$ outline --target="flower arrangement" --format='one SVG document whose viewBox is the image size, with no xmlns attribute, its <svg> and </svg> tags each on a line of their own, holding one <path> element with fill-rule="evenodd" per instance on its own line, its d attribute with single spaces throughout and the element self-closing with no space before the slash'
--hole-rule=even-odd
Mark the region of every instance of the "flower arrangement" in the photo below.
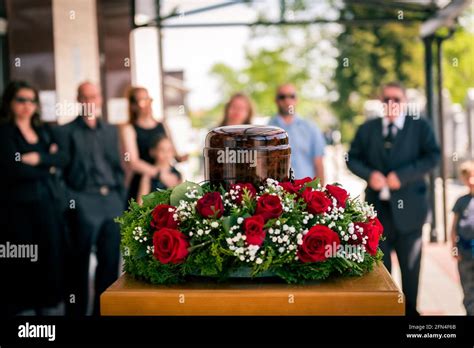
<svg viewBox="0 0 474 348">
<path fill-rule="evenodd" d="M 188 275 L 209 276 L 224 280 L 237 274 L 246 273 L 250 277 L 270 275 L 278 277 L 289 283 L 300 283 L 310 280 L 321 280 L 333 275 L 361 276 L 372 269 L 375 263 L 382 259 L 382 252 L 377 248 L 383 229 L 372 206 L 357 199 L 351 199 L 346 190 L 336 184 L 322 187 L 317 179 L 306 178 L 289 182 L 278 182 L 269 178 L 260 188 L 248 183 L 233 184 L 226 190 L 222 186 L 217 189 L 208 183 L 200 185 L 186 181 L 172 189 L 157 191 L 143 197 L 142 206 L 132 201 L 129 208 L 117 221 L 121 226 L 124 267 L 127 273 L 155 284 L 166 284 L 184 281 Z"/>
</svg>

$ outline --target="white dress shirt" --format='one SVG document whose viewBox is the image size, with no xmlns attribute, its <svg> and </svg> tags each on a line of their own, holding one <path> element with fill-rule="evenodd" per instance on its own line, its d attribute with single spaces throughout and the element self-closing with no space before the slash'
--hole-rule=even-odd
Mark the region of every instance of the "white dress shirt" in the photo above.
<svg viewBox="0 0 474 348">
<path fill-rule="evenodd" d="M 402 114 L 396 118 L 393 122 L 394 128 L 393 127 L 394 136 L 396 136 L 397 132 L 400 130 L 402 130 L 405 122 L 406 115 Z M 383 187 L 379 194 L 379 199 L 383 201 L 388 201 L 390 198 L 390 191 L 388 187 Z M 387 117 L 383 117 L 382 122 L 382 131 L 384 138 L 388 135 L 388 127 L 390 123 L 390 121 Z"/>
<path fill-rule="evenodd" d="M 393 131 L 394 131 L 394 137 L 400 129 L 401 130 L 402 130 L 405 122 L 406 115 L 403 114 L 399 116 L 393 121 L 393 123 L 395 127 Z M 383 135 L 385 138 L 388 134 L 388 126 L 390 123 L 388 117 L 383 117 L 382 122 L 382 129 Z"/>
</svg>

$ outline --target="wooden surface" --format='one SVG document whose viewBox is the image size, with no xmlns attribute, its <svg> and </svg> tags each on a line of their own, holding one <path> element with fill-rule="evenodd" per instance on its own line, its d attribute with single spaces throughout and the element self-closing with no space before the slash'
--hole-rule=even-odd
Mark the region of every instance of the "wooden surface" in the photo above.
<svg viewBox="0 0 474 348">
<path fill-rule="evenodd" d="M 362 277 L 341 278 L 301 285 L 289 285 L 284 283 L 255 280 L 238 280 L 221 283 L 200 280 L 178 285 L 153 285 L 136 280 L 125 273 L 101 295 L 101 315 L 145 316 L 152 315 L 168 316 L 245 315 L 353 315 L 404 315 L 404 297 L 383 265 L 379 264 L 375 267 L 374 271 Z"/>
</svg>

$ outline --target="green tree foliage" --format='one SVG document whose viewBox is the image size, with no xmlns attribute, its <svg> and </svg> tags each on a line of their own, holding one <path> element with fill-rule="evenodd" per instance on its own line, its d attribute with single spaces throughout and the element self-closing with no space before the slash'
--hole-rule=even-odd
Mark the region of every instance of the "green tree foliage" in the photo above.
<svg viewBox="0 0 474 348">
<path fill-rule="evenodd" d="M 445 87 L 449 90 L 451 98 L 454 103 L 459 103 L 463 104 L 465 100 L 468 88 L 474 88 L 474 34 L 464 29 L 462 29 L 455 33 L 453 37 L 443 43 L 444 73 L 445 77 L 444 82 Z"/>
<path fill-rule="evenodd" d="M 278 85 L 287 82 L 291 82 L 300 87 L 309 80 L 309 74 L 305 69 L 301 69 L 290 62 L 285 56 L 285 48 L 280 47 L 275 49 L 262 49 L 258 50 L 254 53 L 247 52 L 246 57 L 247 64 L 244 68 L 239 70 L 233 69 L 223 64 L 217 64 L 212 68 L 211 73 L 217 78 L 224 102 L 235 92 L 240 91 L 245 93 L 250 96 L 256 105 L 260 114 L 266 115 L 270 115 L 276 111 L 274 99 L 275 97 L 275 91 Z"/>
<path fill-rule="evenodd" d="M 334 77 L 334 85 L 340 97 L 331 104 L 338 115 L 343 131 L 343 138 L 348 140 L 352 138 L 357 115 L 361 115 L 363 104 L 367 99 L 377 97 L 381 84 L 394 80 L 398 80 L 410 87 L 422 87 L 424 82 L 423 65 L 423 47 L 422 42 L 419 38 L 419 26 L 406 23 L 401 18 L 400 22 L 388 23 L 383 26 L 348 26 L 338 37 L 335 44 L 339 51 L 338 62 Z M 380 18 L 381 14 L 378 9 L 356 6 L 347 6 L 341 12 L 341 17 Z M 398 13 L 391 13 L 392 18 L 397 18 Z"/>
<path fill-rule="evenodd" d="M 298 108 L 299 113 L 318 120 L 319 111 L 330 106 L 337 117 L 344 141 L 350 141 L 357 127 L 363 120 L 363 107 L 365 100 L 378 97 L 381 84 L 394 80 L 400 81 L 408 87 L 424 89 L 424 52 L 423 43 L 419 36 L 420 22 L 431 14 L 427 13 L 404 13 L 397 9 L 346 3 L 338 8 L 336 3 L 328 0 L 325 5 L 339 9 L 339 16 L 344 19 L 377 18 L 388 18 L 395 19 L 384 24 L 355 26 L 347 25 L 338 33 L 330 30 L 325 26 L 263 28 L 254 31 L 254 38 L 260 38 L 270 34 L 280 43 L 276 48 L 270 49 L 247 50 L 246 59 L 247 65 L 242 69 L 234 69 L 223 64 L 216 64 L 211 72 L 219 82 L 222 100 L 210 113 L 215 120 L 222 118 L 223 105 L 232 93 L 239 91 L 245 92 L 254 100 L 259 114 L 270 115 L 275 112 L 274 95 L 277 85 L 284 82 L 291 81 L 302 91 Z M 463 103 L 468 88 L 473 87 L 474 75 L 474 34 L 465 29 L 472 24 L 468 21 L 450 39 L 444 42 L 444 82 L 450 93 L 454 102 Z M 322 4 L 309 1 L 288 1 L 287 10 L 291 10 L 295 18 L 309 13 Z M 318 84 L 326 87 L 327 97 L 322 100 L 316 100 L 308 91 L 314 90 Z M 321 49 L 319 45 L 323 41 L 328 42 L 332 48 L 337 48 L 337 53 L 331 55 L 330 50 Z M 295 40 L 293 35 L 298 29 L 304 40 Z M 330 94 L 333 90 L 337 92 L 337 98 Z M 420 19 L 419 23 L 406 19 Z"/>
</svg>

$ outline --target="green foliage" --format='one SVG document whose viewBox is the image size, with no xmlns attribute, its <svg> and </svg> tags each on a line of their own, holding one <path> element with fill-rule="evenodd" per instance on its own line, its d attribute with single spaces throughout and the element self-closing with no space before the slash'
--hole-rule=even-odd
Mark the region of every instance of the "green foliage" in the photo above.
<svg viewBox="0 0 474 348">
<path fill-rule="evenodd" d="M 247 189 L 248 188 L 244 188 L 243 191 L 242 198 L 244 210 L 248 212 L 252 212 L 255 210 L 256 206 L 256 202 L 255 200 Z"/>
<path fill-rule="evenodd" d="M 184 182 L 176 186 L 172 191 L 170 197 L 170 204 L 174 206 L 178 206 L 180 201 L 184 200 L 185 201 L 190 201 L 191 199 L 185 195 L 190 190 L 196 190 L 198 194 L 202 194 L 202 187 L 197 184 L 187 181 Z"/>
<path fill-rule="evenodd" d="M 468 88 L 474 88 L 474 33 L 463 29 L 461 29 L 455 33 L 453 37 L 443 43 L 444 73 L 444 85 L 449 90 L 451 98 L 454 103 L 464 104 Z"/>
<path fill-rule="evenodd" d="M 332 276 L 361 276 L 364 274 L 373 270 L 374 265 L 382 260 L 383 254 L 379 249 L 377 255 L 373 256 L 366 254 L 363 263 L 358 263 L 342 258 L 331 258 L 326 261 L 318 263 L 296 263 L 289 265 L 280 266 L 274 270 L 276 274 L 288 283 L 304 283 L 310 281 L 314 281 L 323 280 Z"/>
<path fill-rule="evenodd" d="M 248 51 L 246 55 L 246 66 L 242 69 L 235 69 L 220 63 L 213 66 L 210 73 L 217 79 L 219 86 L 219 90 L 222 91 L 222 101 L 219 107 L 222 110 L 223 105 L 230 97 L 234 93 L 240 91 L 248 94 L 255 104 L 259 113 L 263 115 L 272 115 L 277 111 L 275 105 L 275 95 L 277 87 L 283 83 L 292 82 L 300 89 L 310 78 L 308 71 L 297 66 L 290 61 L 287 57 L 286 48 L 282 47 L 274 49 L 269 49 L 263 48 L 254 52 Z"/>
<path fill-rule="evenodd" d="M 423 44 L 419 36 L 419 24 L 409 24 L 401 19 L 400 23 L 388 23 L 382 26 L 348 26 L 337 38 L 334 45 L 339 49 L 338 62 L 333 81 L 340 97 L 332 105 L 340 120 L 343 141 L 350 141 L 354 135 L 354 130 L 362 121 L 363 104 L 366 100 L 378 97 L 380 85 L 396 79 L 409 88 L 424 88 L 424 65 L 425 61 Z M 443 64 L 445 68 L 444 79 L 445 86 L 450 92 L 453 102 L 463 103 L 468 88 L 473 86 L 474 76 L 474 35 L 461 27 L 450 39 L 445 41 L 443 45 L 444 59 Z M 398 14 L 392 10 L 382 12 L 379 8 L 349 4 L 341 9 L 341 16 L 349 18 L 374 18 L 382 16 L 397 18 Z"/>
<path fill-rule="evenodd" d="M 393 80 L 397 80 L 412 88 L 422 87 L 424 83 L 423 65 L 424 61 L 422 42 L 419 38 L 419 25 L 411 25 L 401 21 L 401 23 L 388 23 L 383 26 L 347 26 L 343 32 L 338 36 L 335 44 L 339 51 L 338 62 L 334 77 L 334 83 L 340 97 L 332 105 L 343 125 L 342 130 L 343 140 L 351 140 L 355 124 L 354 119 L 363 112 L 363 105 L 366 100 L 378 97 L 380 85 Z M 381 16 L 380 9 L 373 7 L 358 6 L 354 4 L 345 6 L 341 11 L 341 16 L 349 18 L 376 18 Z M 396 13 L 390 14 L 396 18 Z"/>
<path fill-rule="evenodd" d="M 124 270 L 137 278 L 146 280 L 154 284 L 172 284 L 185 281 L 187 276 L 204 276 L 224 280 L 234 273 L 245 274 L 255 278 L 261 275 L 274 274 L 289 283 L 296 283 L 324 279 L 332 275 L 360 276 L 371 270 L 375 262 L 380 260 L 382 256 L 381 251 L 374 257 L 366 253 L 360 263 L 340 257 L 332 257 L 323 262 L 302 263 L 295 260 L 296 249 L 280 251 L 281 245 L 270 237 L 266 238 L 262 247 L 258 252 L 259 262 L 251 262 L 247 259 L 241 260 L 230 247 L 228 240 L 238 234 L 244 234 L 242 219 L 251 216 L 255 213 L 255 200 L 246 189 L 243 194 L 243 202 L 228 205 L 222 218 L 204 218 L 196 212 L 193 205 L 201 195 L 214 189 L 209 184 L 205 184 L 197 190 L 201 193 L 193 198 L 188 194 L 196 189 L 195 183 L 186 183 L 184 191 L 182 186 L 163 191 L 157 191 L 145 196 L 141 206 L 131 200 L 129 210 L 115 220 L 120 224 L 122 237 L 122 249 L 124 260 Z M 153 247 L 153 231 L 150 225 L 152 211 L 158 204 L 169 204 L 172 196 L 184 198 L 188 205 L 183 208 L 185 213 L 179 224 L 179 230 L 186 235 L 189 241 L 188 255 L 185 262 L 180 264 L 161 264 L 149 249 Z M 321 215 L 311 218 L 309 222 L 302 222 L 307 215 L 305 202 L 295 194 L 287 193 L 274 184 L 265 184 L 263 192 L 279 196 L 281 201 L 287 208 L 280 217 L 268 220 L 264 225 L 267 235 L 274 230 L 288 231 L 291 227 L 294 231 L 302 231 L 309 226 L 331 223 Z M 366 212 L 367 208 L 360 201 L 353 199 L 347 201 L 344 216 L 337 219 L 334 231 L 346 230 L 351 222 L 363 222 L 367 220 Z M 243 239 L 238 239 L 234 245 L 238 247 L 247 247 Z M 314 180 L 306 185 L 318 190 L 318 180 Z M 285 236 L 291 238 L 296 244 L 296 233 L 292 235 L 285 232 Z M 219 190 L 223 196 L 227 200 L 224 188 L 220 186 Z"/>
<path fill-rule="evenodd" d="M 303 185 L 303 189 L 305 189 L 307 187 L 314 188 L 312 189 L 317 189 L 320 184 L 320 178 L 315 178 L 315 179 Z"/>
<path fill-rule="evenodd" d="M 216 64 L 211 71 L 218 81 L 222 95 L 221 102 L 206 114 L 199 124 L 209 126 L 209 122 L 216 124 L 222 117 L 223 106 L 231 94 L 240 91 L 246 92 L 254 101 L 259 115 L 271 115 L 275 113 L 274 94 L 277 84 L 289 81 L 294 82 L 301 93 L 297 113 L 317 120 L 322 128 L 329 126 L 320 117 L 331 107 L 338 119 L 337 128 L 341 131 L 343 142 L 351 141 L 358 126 L 364 121 L 363 106 L 366 100 L 378 97 L 381 84 L 394 80 L 400 81 L 409 88 L 424 89 L 424 65 L 425 61 L 423 43 L 419 36 L 419 23 L 432 14 L 406 11 L 400 19 L 399 9 L 382 6 L 369 6 L 360 2 L 354 3 L 347 2 L 298 0 L 286 2 L 287 10 L 292 12 L 294 18 L 307 18 L 310 13 L 325 19 L 325 13 L 338 11 L 341 18 L 394 18 L 400 21 L 374 25 L 345 26 L 339 34 L 323 26 L 291 27 L 286 26 L 255 29 L 253 39 L 257 40 L 270 36 L 277 43 L 273 49 L 266 48 L 254 49 L 253 41 L 248 44 L 244 69 L 234 69 L 223 64 Z M 472 6 L 461 19 L 465 20 L 454 35 L 443 43 L 444 51 L 445 84 L 454 102 L 463 104 L 468 89 L 474 80 L 474 35 L 472 29 Z M 325 87 L 328 93 L 324 100 L 316 100 L 309 92 L 316 87 Z M 268 19 L 264 8 L 259 16 L 263 19 Z M 329 91 L 337 91 L 337 97 L 329 96 Z M 295 32 L 305 40 L 295 40 Z M 321 43 L 329 43 L 330 49 L 325 49 Z M 410 22 L 405 19 L 418 19 L 420 22 Z M 335 55 L 330 52 L 335 50 L 339 52 Z"/>
</svg>

